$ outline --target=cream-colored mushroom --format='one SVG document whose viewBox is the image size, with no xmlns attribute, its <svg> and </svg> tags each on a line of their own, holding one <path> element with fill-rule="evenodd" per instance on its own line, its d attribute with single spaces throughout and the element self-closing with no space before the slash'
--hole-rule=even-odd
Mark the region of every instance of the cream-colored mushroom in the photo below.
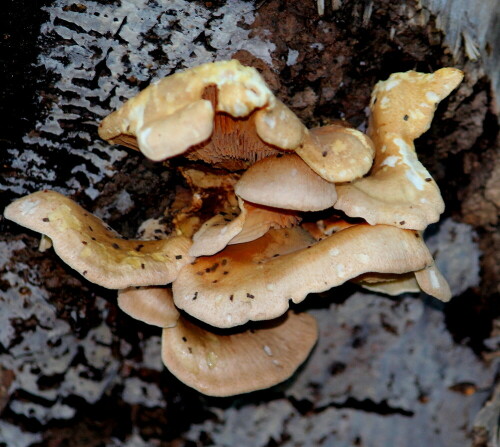
<svg viewBox="0 0 500 447">
<path fill-rule="evenodd" d="M 212 396 L 230 396 L 271 387 L 289 378 L 307 358 L 317 339 L 317 323 L 311 315 L 289 313 L 282 318 L 252 325 L 239 332 L 212 331 L 198 326 L 191 321 L 182 317 L 174 328 L 163 330 L 162 343 L 162 358 L 165 365 L 179 380 L 205 394 Z"/>
<path fill-rule="evenodd" d="M 173 284 L 174 299 L 177 307 L 198 319 L 216 327 L 226 328 L 243 324 L 250 320 L 262 320 L 274 318 L 283 314 L 288 308 L 290 300 L 296 303 L 301 302 L 309 293 L 326 291 L 366 272 L 394 273 L 398 274 L 420 270 L 432 264 L 433 260 L 421 237 L 415 232 L 384 225 L 372 226 L 364 224 L 348 228 L 317 242 L 305 231 L 297 227 L 289 229 L 271 230 L 259 239 L 249 243 L 232 245 L 213 256 L 199 258 L 182 270 Z"/>
<path fill-rule="evenodd" d="M 370 273 L 351 280 L 355 283 L 368 290 L 392 296 L 396 296 L 405 293 L 419 293 L 421 290 L 413 272 L 399 275 L 389 274 L 376 274 Z"/>
<path fill-rule="evenodd" d="M 427 170 L 419 161 L 416 154 L 413 140 L 423 134 L 430 126 L 437 104 L 444 98 L 461 82 L 463 75 L 461 71 L 453 68 L 443 68 L 431 74 L 418 73 L 413 71 L 392 74 L 387 81 L 379 82 L 374 89 L 370 106 L 371 112 L 368 134 L 374 142 L 376 150 L 374 165 L 368 176 L 337 187 L 338 197 L 335 207 L 352 217 L 361 217 L 371 224 L 387 224 L 409 229 L 423 230 L 431 223 L 436 222 L 444 209 L 444 204 L 438 187 Z"/>
<path fill-rule="evenodd" d="M 421 270 L 404 274 L 378 274 L 370 273 L 354 279 L 354 282 L 369 290 L 393 296 L 399 295 L 405 293 L 416 293 L 423 292 L 444 302 L 450 301 L 452 294 L 450 288 L 446 280 L 441 273 L 433 261 L 432 264 Z"/>
<path fill-rule="evenodd" d="M 374 145 L 368 136 L 357 130 L 333 124 L 312 129 L 306 136 L 303 143 L 296 149 L 296 153 L 319 175 L 330 182 L 340 183 L 352 181 L 366 174 L 372 166 L 375 153 Z"/>
<path fill-rule="evenodd" d="M 279 154 L 259 161 L 249 168 L 241 177 L 234 187 L 237 195 L 247 201 L 271 207 L 301 211 L 319 211 L 333 206 L 337 197 L 334 184 L 325 180 L 319 176 L 298 156 L 294 154 Z"/>
<path fill-rule="evenodd" d="M 147 324 L 157 326 L 163 328 L 172 328 L 177 324 L 180 314 L 174 304 L 171 289 L 167 288 L 153 287 L 131 287 L 118 292 L 118 305 L 121 310 L 133 318 Z"/>
<path fill-rule="evenodd" d="M 170 283 L 175 279 L 183 266 L 192 261 L 188 251 L 191 244 L 190 240 L 184 237 L 172 237 L 164 240 L 146 241 L 124 239 L 99 219 L 86 211 L 73 201 L 58 192 L 45 190 L 17 199 L 5 209 L 4 216 L 20 225 L 48 236 L 52 241 L 55 252 L 70 266 L 92 282 L 111 289 L 121 289 L 133 286 L 161 285 Z"/>
<path fill-rule="evenodd" d="M 300 219 L 296 213 L 286 210 L 275 209 L 245 202 L 241 199 L 238 199 L 239 205 L 238 212 L 226 213 L 228 212 L 222 212 L 216 215 L 204 223 L 201 227 L 193 236 L 193 244 L 190 249 L 190 254 L 195 257 L 212 255 L 224 249 L 227 245 L 248 242 L 257 239 L 266 233 L 270 228 L 289 228 L 298 223 Z"/>
<path fill-rule="evenodd" d="M 429 295 L 437 298 L 442 301 L 446 302 L 450 300 L 452 296 L 451 290 L 446 280 L 441 273 L 434 262 L 432 264 L 421 270 L 415 272 L 415 277 L 420 288 Z"/>
</svg>

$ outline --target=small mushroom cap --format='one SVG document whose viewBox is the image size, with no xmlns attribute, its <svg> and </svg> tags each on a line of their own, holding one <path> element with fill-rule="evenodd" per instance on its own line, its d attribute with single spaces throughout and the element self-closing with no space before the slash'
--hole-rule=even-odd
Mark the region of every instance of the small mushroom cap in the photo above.
<svg viewBox="0 0 500 447">
<path fill-rule="evenodd" d="M 417 293 L 422 291 L 444 302 L 450 301 L 452 293 L 446 280 L 441 273 L 434 262 L 421 270 L 401 275 L 393 274 L 377 274 L 371 273 L 358 277 L 352 281 L 367 289 L 393 296 L 405 293 Z"/>
<path fill-rule="evenodd" d="M 366 272 L 403 273 L 420 270 L 433 262 L 430 254 L 421 237 L 415 232 L 384 225 L 372 226 L 366 224 L 353 226 L 332 235 L 316 243 L 308 233 L 297 227 L 289 229 L 271 230 L 262 237 L 250 243 L 232 245 L 213 256 L 200 258 L 183 269 L 173 284 L 174 300 L 178 308 L 183 309 L 190 315 L 215 327 L 227 328 L 243 324 L 250 320 L 262 320 L 275 318 L 283 314 L 288 308 L 290 299 L 296 303 L 301 302 L 309 293 L 326 291 Z"/>
<path fill-rule="evenodd" d="M 334 184 L 327 181 L 320 177 L 295 154 L 282 155 L 272 156 L 261 160 L 249 168 L 235 185 L 235 193 L 246 201 L 271 207 L 301 211 L 319 211 L 333 206 L 337 197 Z"/>
<path fill-rule="evenodd" d="M 288 379 L 307 358 L 317 339 L 317 324 L 312 316 L 305 314 L 295 314 L 290 312 L 283 318 L 253 325 L 251 330 L 233 334 L 215 333 L 200 327 L 182 317 L 175 328 L 163 330 L 162 345 L 162 358 L 165 365 L 178 379 L 206 395 L 222 397 L 245 393 L 270 387 Z"/>
<path fill-rule="evenodd" d="M 265 234 L 269 229 L 290 228 L 298 224 L 300 220 L 298 214 L 292 211 L 267 207 L 246 202 L 244 202 L 244 206 L 247 210 L 247 214 L 245 219 L 245 223 L 242 229 L 228 244 L 236 244 L 250 242 L 259 238 Z"/>
<path fill-rule="evenodd" d="M 173 281 L 183 266 L 193 260 L 188 253 L 191 241 L 184 237 L 173 237 L 163 240 L 147 241 L 125 240 L 98 218 L 87 212 L 76 203 L 56 191 L 40 191 L 16 200 L 5 209 L 4 216 L 20 225 L 46 235 L 52 240 L 55 252 L 70 266 L 90 281 L 110 289 L 122 289 L 132 286 L 163 285 Z"/>
<path fill-rule="evenodd" d="M 239 206 L 239 214 L 222 212 L 213 217 L 204 223 L 201 227 L 193 236 L 193 244 L 190 250 L 190 254 L 195 257 L 212 255 L 224 249 L 227 245 L 252 241 L 262 236 L 271 228 L 289 228 L 298 223 L 299 218 L 296 214 L 289 211 L 276 209 L 255 205 L 238 198 Z"/>
<path fill-rule="evenodd" d="M 250 162 L 277 152 L 276 147 L 291 151 L 302 142 L 306 129 L 297 117 L 285 106 L 275 98 L 255 68 L 242 66 L 237 60 L 230 60 L 204 64 L 167 77 L 151 85 L 103 120 L 99 128 L 99 135 L 109 142 L 121 144 L 140 150 L 150 159 L 158 161 L 181 154 L 191 148 L 195 148 L 189 157 L 212 163 L 232 163 L 224 159 L 241 158 Z M 231 169 L 239 167 L 235 161 Z M 246 144 L 240 144 L 244 139 Z"/>
<path fill-rule="evenodd" d="M 407 229 L 423 230 L 431 223 L 436 222 L 444 209 L 444 204 L 438 187 L 426 169 L 418 160 L 413 141 L 429 128 L 437 105 L 443 99 L 459 84 L 463 76 L 460 71 L 452 68 L 445 68 L 430 74 L 412 72 L 392 74 L 388 80 L 377 84 L 372 94 L 370 122 L 368 132 L 375 145 L 376 153 L 374 164 L 368 176 L 337 187 L 338 197 L 335 207 L 352 217 L 361 217 L 372 225 L 381 224 L 395 225 Z"/>
<path fill-rule="evenodd" d="M 412 71 L 391 74 L 387 80 L 378 82 L 372 93 L 370 107 L 371 111 L 370 124 L 373 128 L 371 132 L 375 138 L 377 128 L 380 133 L 394 133 L 400 135 L 403 139 L 412 141 L 420 136 L 429 129 L 437 106 L 446 97 L 462 82 L 464 76 L 461 70 L 455 68 L 445 67 L 433 73 L 423 73 Z"/>
<path fill-rule="evenodd" d="M 446 280 L 437 267 L 435 263 L 431 263 L 433 264 L 421 270 L 415 272 L 415 277 L 420 288 L 426 293 L 444 302 L 450 301 L 452 293 Z"/>
<path fill-rule="evenodd" d="M 154 161 L 160 161 L 165 159 L 185 152 L 188 148 L 201 142 L 209 138 L 213 130 L 213 126 L 214 112 L 210 101 L 204 100 L 199 100 L 187 105 L 168 118 L 159 118 L 154 121 L 147 121 L 148 125 L 143 127 L 137 134 L 137 143 L 140 150 L 145 156 Z"/>
<path fill-rule="evenodd" d="M 138 288 L 132 287 L 118 291 L 118 305 L 121 310 L 133 318 L 151 325 L 157 326 L 163 328 L 170 328 L 176 325 L 180 315 L 174 304 L 171 289 L 156 287 L 142 287 Z"/>
<path fill-rule="evenodd" d="M 368 290 L 392 296 L 396 296 L 405 293 L 419 293 L 421 290 L 416 280 L 414 273 L 413 272 L 400 275 L 388 275 L 384 278 L 374 276 L 367 277 L 363 276 L 352 281 Z"/>
<path fill-rule="evenodd" d="M 237 215 L 236 208 L 234 213 L 223 212 L 216 215 L 204 223 L 200 228 L 193 236 L 193 244 L 190 249 L 190 254 L 195 257 L 212 255 L 220 251 L 227 246 L 232 239 L 242 231 L 246 220 L 247 210 L 240 198 L 240 211 Z"/>
<path fill-rule="evenodd" d="M 357 130 L 334 124 L 311 129 L 303 144 L 295 152 L 319 175 L 330 182 L 338 183 L 352 181 L 366 174 L 371 168 L 375 152 L 374 145 L 368 136 Z"/>
</svg>

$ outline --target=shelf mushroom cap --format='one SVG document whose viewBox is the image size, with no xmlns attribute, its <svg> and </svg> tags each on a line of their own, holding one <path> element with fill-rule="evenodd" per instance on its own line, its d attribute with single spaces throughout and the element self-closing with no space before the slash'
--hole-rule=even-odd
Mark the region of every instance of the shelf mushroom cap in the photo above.
<svg viewBox="0 0 500 447">
<path fill-rule="evenodd" d="M 301 211 L 318 211 L 332 207 L 337 198 L 336 190 L 334 184 L 325 180 L 318 175 L 298 156 L 294 154 L 279 154 L 259 161 L 245 171 L 235 186 L 235 191 L 238 196 L 249 202 L 271 207 Z"/>
<path fill-rule="evenodd" d="M 289 229 L 271 230 L 259 239 L 248 243 L 231 245 L 215 255 L 199 258 L 184 268 L 173 283 L 173 293 L 176 306 L 196 318 L 215 327 L 228 328 L 243 324 L 251 320 L 257 321 L 276 318 L 288 310 L 290 300 L 298 304 L 310 293 L 326 291 L 364 273 L 370 272 L 389 273 L 403 273 L 420 270 L 432 264 L 432 256 L 419 235 L 415 232 L 384 225 L 372 226 L 364 224 L 350 227 L 317 242 L 306 231 L 296 227 Z"/>
<path fill-rule="evenodd" d="M 417 271 L 404 274 L 378 274 L 370 273 L 354 279 L 353 282 L 356 283 L 369 290 L 393 296 L 399 295 L 405 293 L 416 293 L 423 292 L 446 303 L 451 299 L 452 294 L 448 283 L 437 267 L 434 261 L 429 266 Z"/>
<path fill-rule="evenodd" d="M 405 229 L 423 230 L 430 224 L 436 222 L 444 209 L 444 204 L 438 187 L 427 170 L 419 161 L 416 154 L 413 140 L 429 129 L 437 104 L 449 94 L 461 82 L 463 75 L 461 71 L 453 68 L 443 68 L 431 74 L 418 73 L 413 71 L 392 74 L 387 81 L 382 81 L 377 84 L 373 92 L 370 106 L 371 112 L 368 134 L 375 144 L 376 152 L 374 164 L 368 176 L 349 183 L 337 186 L 338 198 L 334 208 L 342 210 L 349 216 L 362 218 L 372 225 L 381 224 L 394 225 Z"/>
<path fill-rule="evenodd" d="M 109 289 L 122 289 L 133 286 L 163 285 L 172 282 L 184 266 L 193 260 L 188 253 L 191 242 L 187 237 L 177 236 L 162 240 L 146 241 L 124 239 L 101 220 L 89 213 L 72 200 L 57 192 L 45 190 L 22 197 L 7 206 L 4 212 L 5 217 L 25 227 L 50 237 L 55 251 L 62 260 L 90 281 Z"/>
<path fill-rule="evenodd" d="M 235 60 L 203 64 L 169 76 L 151 85 L 103 120 L 99 128 L 99 134 L 103 139 L 139 150 L 152 160 L 159 161 L 182 154 L 190 149 L 189 158 L 202 160 L 212 164 L 234 169 L 241 168 L 271 154 L 277 153 L 278 149 L 293 150 L 302 142 L 306 129 L 295 114 L 274 97 L 257 70 L 242 65 Z"/>
<path fill-rule="evenodd" d="M 436 298 L 444 302 L 448 302 L 452 297 L 452 293 L 448 283 L 434 262 L 432 264 L 421 270 L 415 272 L 415 277 L 421 290 L 427 294 Z"/>
<path fill-rule="evenodd" d="M 304 140 L 303 144 L 295 152 L 320 176 L 330 182 L 340 183 L 352 181 L 366 174 L 372 166 L 375 153 L 375 149 L 373 143 L 369 137 L 358 130 L 338 125 L 333 124 L 311 129 Z"/>
<path fill-rule="evenodd" d="M 225 334 L 200 327 L 182 317 L 174 328 L 164 329 L 162 337 L 162 358 L 165 365 L 177 378 L 189 386 L 207 395 L 220 397 L 246 393 L 270 387 L 287 380 L 306 359 L 316 343 L 318 332 L 316 320 L 308 314 L 295 314 L 290 312 L 282 318 L 257 324 L 242 332 Z"/>
<path fill-rule="evenodd" d="M 239 214 L 235 213 L 220 213 L 214 216 L 203 224 L 199 230 L 193 236 L 193 244 L 190 249 L 190 254 L 196 257 L 213 255 L 225 248 L 227 245 L 241 243 L 249 242 L 259 238 L 265 234 L 270 228 L 289 228 L 298 223 L 300 219 L 296 213 L 285 210 L 271 208 L 253 204 L 244 201 L 238 197 L 239 207 Z"/>
<path fill-rule="evenodd" d="M 389 278 L 366 277 L 356 278 L 353 282 L 368 290 L 379 293 L 391 296 L 395 296 L 407 293 L 419 293 L 421 290 L 413 273 L 408 273 L 400 275 L 389 275 Z"/>
<path fill-rule="evenodd" d="M 147 324 L 157 326 L 163 328 L 170 328 L 175 326 L 180 316 L 180 314 L 174 304 L 171 289 L 156 287 L 132 287 L 118 291 L 118 305 L 121 310 L 133 318 Z"/>
</svg>

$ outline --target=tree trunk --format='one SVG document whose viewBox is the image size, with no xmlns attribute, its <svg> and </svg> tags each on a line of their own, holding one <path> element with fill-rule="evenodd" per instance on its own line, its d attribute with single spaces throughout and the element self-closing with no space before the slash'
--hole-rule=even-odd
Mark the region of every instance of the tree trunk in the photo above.
<svg viewBox="0 0 500 447">
<path fill-rule="evenodd" d="M 304 367 L 292 379 L 269 390 L 225 399 L 208 398 L 188 388 L 163 368 L 159 354 L 160 331 L 125 316 L 116 306 L 116 293 L 91 284 L 64 264 L 51 250 L 39 251 L 39 236 L 3 219 L 0 251 L 0 445 L 13 446 L 259 446 L 493 446 L 498 436 L 498 392 L 493 393 L 500 349 L 499 297 L 500 241 L 498 222 L 500 203 L 500 168 L 497 102 L 499 95 L 499 0 L 482 1 L 473 7 L 466 0 L 377 1 L 216 0 L 212 1 L 158 0 L 47 0 L 9 2 L 2 20 L 2 122 L 0 191 L 2 208 L 17 197 L 46 188 L 64 192 L 124 235 L 132 238 L 143 220 L 162 217 L 180 179 L 163 165 L 150 162 L 137 153 L 99 141 L 96 127 L 103 117 L 156 79 L 205 62 L 234 58 L 259 70 L 275 94 L 310 127 L 343 119 L 359 129 L 366 129 L 369 97 L 374 84 L 394 72 L 413 70 L 429 72 L 448 65 L 465 70 L 465 81 L 438 109 L 430 131 L 416 142 L 418 155 L 440 187 L 447 207 L 440 223 L 429 229 L 426 239 L 455 296 L 446 306 L 424 295 L 389 298 L 344 285 L 303 303 L 320 322 L 320 341 Z"/>
</svg>

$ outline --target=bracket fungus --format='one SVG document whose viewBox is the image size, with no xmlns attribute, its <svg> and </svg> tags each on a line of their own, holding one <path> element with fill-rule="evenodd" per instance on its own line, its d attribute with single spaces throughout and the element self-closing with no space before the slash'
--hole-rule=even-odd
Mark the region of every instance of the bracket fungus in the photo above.
<svg viewBox="0 0 500 447">
<path fill-rule="evenodd" d="M 86 211 L 73 201 L 57 192 L 45 190 L 20 198 L 5 208 L 4 216 L 20 225 L 48 236 L 52 241 L 55 251 L 62 260 L 90 281 L 111 289 L 118 289 L 135 286 L 161 285 L 173 281 L 182 267 L 192 260 L 188 252 L 191 242 L 188 238 L 176 236 L 163 240 L 146 241 L 126 240 L 99 219 Z"/>
<path fill-rule="evenodd" d="M 176 326 L 180 316 L 179 312 L 173 303 L 171 290 L 167 288 L 153 287 L 132 287 L 118 291 L 118 305 L 121 310 L 133 318 L 147 324 L 157 326 L 163 328 L 170 328 Z"/>
<path fill-rule="evenodd" d="M 300 157 L 294 154 L 280 155 L 271 156 L 257 162 L 246 171 L 235 185 L 235 191 L 238 196 L 250 202 L 270 207 L 302 211 L 319 211 L 332 207 L 336 200 L 337 196 L 334 183 L 329 182 L 320 177 L 304 163 Z"/>
<path fill-rule="evenodd" d="M 439 102 L 451 93 L 462 80 L 463 74 L 459 69 L 443 68 L 431 74 L 418 73 L 413 71 L 392 74 L 388 80 L 377 83 L 372 94 L 370 106 L 371 112 L 368 133 L 374 143 L 376 150 L 374 165 L 368 176 L 337 187 L 338 199 L 334 207 L 353 217 L 361 217 L 371 224 L 383 224 L 394 225 L 409 229 L 423 230 L 430 224 L 438 221 L 440 215 L 444 210 L 444 204 L 438 187 L 427 170 L 418 160 L 413 141 L 429 129 L 436 108 Z"/>
<path fill-rule="evenodd" d="M 182 381 L 208 395 L 224 396 L 266 388 L 287 379 L 307 357 L 317 338 L 316 320 L 304 313 L 296 314 L 289 310 L 290 302 L 299 303 L 310 293 L 322 292 L 350 281 L 391 295 L 422 290 L 445 302 L 452 296 L 421 235 L 427 225 L 438 220 L 444 206 L 438 188 L 417 157 L 412 141 L 428 129 L 437 104 L 455 88 L 462 78 L 461 71 L 447 67 L 432 74 L 410 72 L 393 74 L 387 81 L 379 82 L 373 90 L 368 134 L 336 124 L 308 130 L 293 112 L 275 98 L 257 71 L 234 60 L 201 65 L 156 82 L 103 120 L 98 131 L 103 139 L 137 149 L 156 162 L 180 155 L 185 162 L 171 164 L 184 178 L 184 185 L 177 185 L 176 196 L 169 209 L 174 234 L 159 240 L 127 240 L 68 198 L 54 191 L 41 191 L 19 199 L 4 209 L 6 218 L 49 237 L 58 256 L 87 279 L 102 286 L 119 290 L 118 306 L 134 318 L 162 328 L 162 359 L 168 369 Z"/>
<path fill-rule="evenodd" d="M 174 301 L 177 306 L 191 315 L 216 327 L 233 327 L 250 321 L 271 319 L 282 315 L 288 308 L 290 300 L 298 304 L 310 293 L 326 291 L 366 272 L 395 273 L 404 273 L 421 270 L 433 263 L 432 257 L 421 238 L 412 231 L 384 225 L 371 226 L 366 224 L 353 226 L 317 242 L 306 231 L 296 228 L 270 231 L 260 238 L 250 243 L 231 245 L 215 255 L 198 258 L 183 269 L 173 284 Z"/>
<path fill-rule="evenodd" d="M 297 154 L 321 177 L 331 182 L 349 182 L 361 177 L 369 171 L 372 166 L 375 153 L 374 145 L 368 136 L 357 130 L 339 125 L 332 124 L 311 129 L 305 139 L 304 144 L 297 148 Z"/>
<path fill-rule="evenodd" d="M 261 237 L 270 229 L 275 228 L 289 228 L 297 224 L 300 219 L 296 213 L 285 210 L 275 209 L 257 205 L 238 199 L 239 205 L 239 213 L 235 212 L 231 213 L 221 212 L 206 221 L 201 227 L 193 236 L 193 244 L 190 249 L 190 254 L 196 257 L 213 255 L 224 249 L 228 245 L 243 243 L 252 241 Z"/>
<path fill-rule="evenodd" d="M 216 333 L 201 327 L 182 317 L 176 327 L 163 330 L 162 341 L 162 359 L 167 368 L 183 382 L 205 394 L 220 397 L 244 393 L 269 387 L 288 379 L 307 358 L 317 340 L 317 325 L 313 316 L 304 313 L 300 314 L 289 313 L 282 318 L 254 324 L 250 329 L 234 333 Z"/>
<path fill-rule="evenodd" d="M 118 110 L 104 119 L 99 128 L 99 135 L 109 142 L 122 144 L 135 149 L 139 149 L 151 160 L 158 161 L 182 154 L 190 149 L 188 157 L 197 160 L 202 160 L 214 165 L 241 169 L 261 158 L 277 153 L 278 149 L 293 150 L 301 143 L 307 129 L 292 112 L 272 94 L 256 69 L 244 66 L 235 60 L 204 64 L 167 77 L 148 87 Z"/>
</svg>

